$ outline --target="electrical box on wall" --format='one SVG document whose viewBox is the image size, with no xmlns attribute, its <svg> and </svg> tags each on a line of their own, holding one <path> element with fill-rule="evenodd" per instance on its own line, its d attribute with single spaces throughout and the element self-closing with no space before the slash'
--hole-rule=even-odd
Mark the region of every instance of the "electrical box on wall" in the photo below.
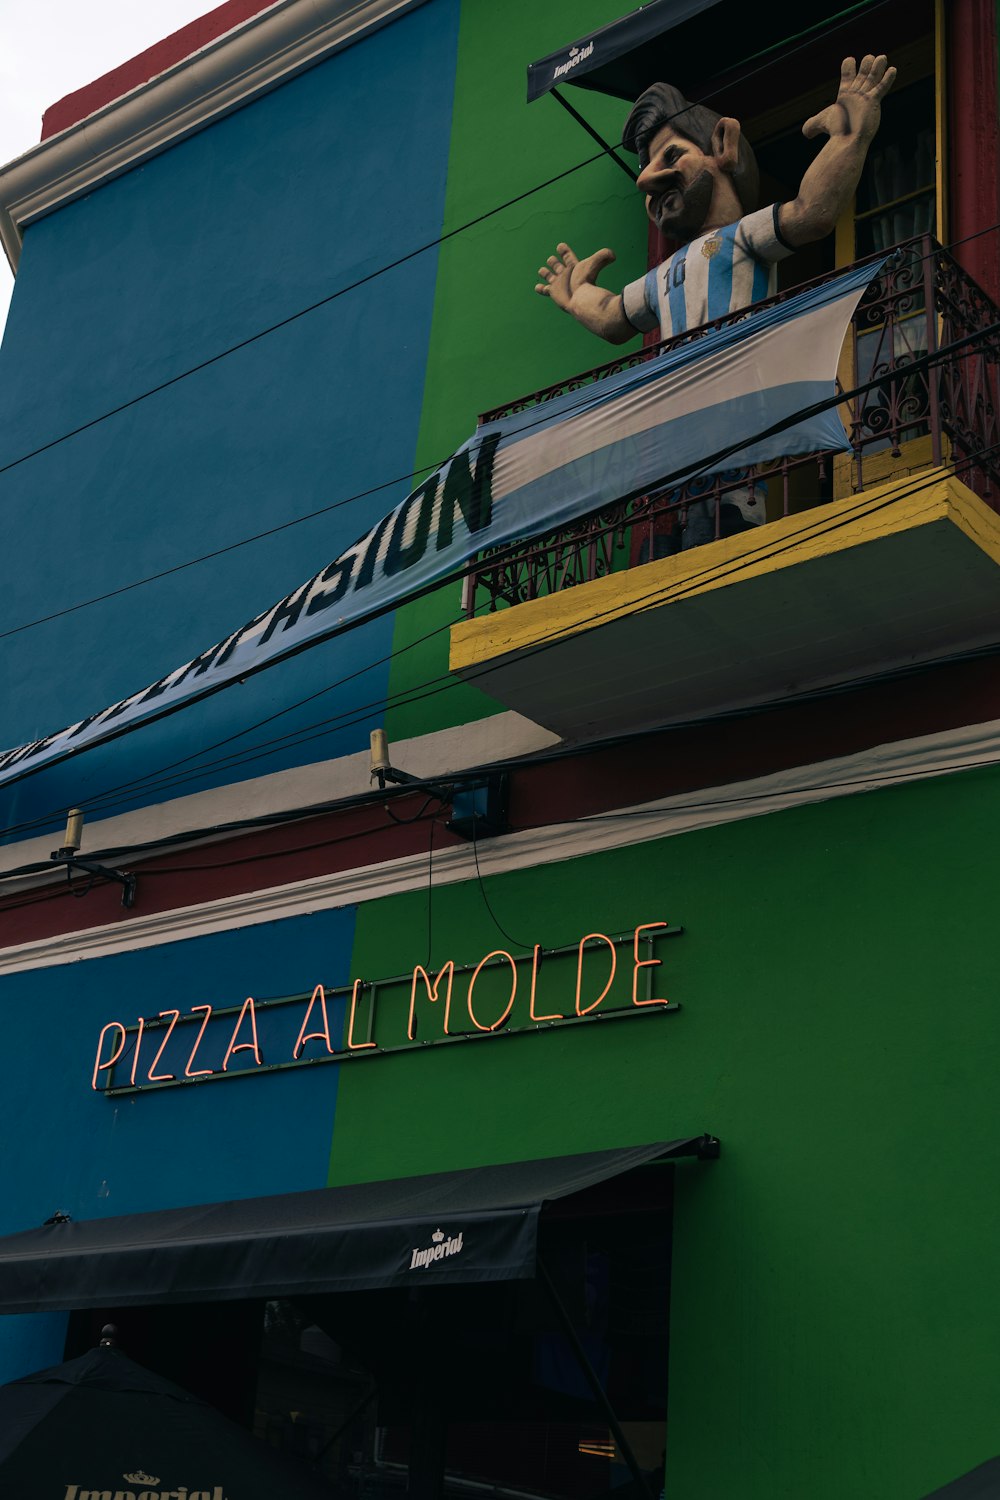
<svg viewBox="0 0 1000 1500">
<path fill-rule="evenodd" d="M 468 839 L 498 836 L 509 832 L 508 811 L 509 781 L 508 773 L 495 773 L 456 789 L 452 801 L 452 816 L 446 825 L 449 831 Z"/>
</svg>

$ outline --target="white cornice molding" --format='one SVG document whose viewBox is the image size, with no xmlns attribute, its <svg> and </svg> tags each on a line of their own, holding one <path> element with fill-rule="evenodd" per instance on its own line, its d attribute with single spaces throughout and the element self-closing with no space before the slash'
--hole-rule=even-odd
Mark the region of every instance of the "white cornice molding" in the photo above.
<svg viewBox="0 0 1000 1500">
<path fill-rule="evenodd" d="M 9 263 L 16 274 L 21 248 L 23 226 L 86 193 L 287 80 L 329 55 L 423 4 L 427 0 L 282 0 L 137 88 L 28 151 L 0 171 L 0 235 Z"/>
<path fill-rule="evenodd" d="M 612 810 L 573 822 L 538 827 L 479 843 L 478 872 L 487 877 L 560 862 L 815 803 L 1000 763 L 1000 720 L 875 747 L 858 753 L 749 780 Z M 384 898 L 427 886 L 428 856 L 424 852 L 165 912 L 130 917 L 107 925 L 16 945 L 0 951 L 0 975 L 52 967 Z M 433 880 L 436 887 L 478 878 L 475 852 L 470 844 L 436 852 L 433 862 Z"/>
<path fill-rule="evenodd" d="M 232 836 L 224 825 L 295 811 L 323 810 L 339 801 L 352 799 L 370 788 L 368 750 L 169 799 L 104 818 L 86 817 L 86 854 L 97 860 L 107 860 L 106 850 L 141 850 L 142 859 L 156 854 L 158 843 L 169 841 L 176 851 L 179 839 L 201 844 Z M 507 763 L 558 744 L 558 737 L 511 710 L 481 720 L 393 742 L 392 758 L 397 767 L 423 779 L 439 778 L 498 762 Z M 51 833 L 0 846 L 0 874 L 29 864 L 47 862 L 57 836 Z M 0 890 L 7 892 L 62 880 L 65 872 L 55 866 L 48 872 L 6 881 Z M 204 832 L 221 825 L 218 835 Z"/>
</svg>

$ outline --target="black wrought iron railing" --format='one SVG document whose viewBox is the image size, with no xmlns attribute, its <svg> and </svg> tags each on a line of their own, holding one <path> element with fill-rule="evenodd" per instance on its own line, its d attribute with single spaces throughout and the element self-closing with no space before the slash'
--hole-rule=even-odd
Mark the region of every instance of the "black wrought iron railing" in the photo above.
<svg viewBox="0 0 1000 1500">
<path fill-rule="evenodd" d="M 841 410 L 851 452 L 799 455 L 619 501 L 563 530 L 481 557 L 466 585 L 464 601 L 467 615 L 525 602 L 744 528 L 755 506 L 771 520 L 827 502 L 837 494 L 855 493 L 890 478 L 928 467 L 945 464 L 992 508 L 1000 512 L 1000 311 L 946 250 L 927 234 L 897 246 L 865 294 L 853 319 L 853 336 L 846 343 L 838 389 L 846 394 Z M 746 315 L 745 310 L 659 344 L 619 358 L 483 414 L 481 421 L 499 420 L 604 379 Z M 800 285 L 771 300 L 780 303 L 803 289 Z"/>
</svg>

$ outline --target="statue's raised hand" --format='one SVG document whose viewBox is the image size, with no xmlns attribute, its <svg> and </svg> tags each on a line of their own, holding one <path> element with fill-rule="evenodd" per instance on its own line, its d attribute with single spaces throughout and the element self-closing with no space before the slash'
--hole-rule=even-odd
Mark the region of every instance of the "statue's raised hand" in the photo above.
<svg viewBox="0 0 1000 1500">
<path fill-rule="evenodd" d="M 578 315 L 580 295 L 584 288 L 593 287 L 599 274 L 616 259 L 612 249 L 603 248 L 581 261 L 567 243 L 557 245 L 557 253 L 549 257 L 547 263 L 539 268 L 538 274 L 541 279 L 535 286 L 536 293 L 548 297 L 563 310 Z M 583 292 L 584 299 L 591 294 Z"/>
<path fill-rule="evenodd" d="M 867 54 L 857 66 L 853 57 L 845 58 L 842 64 L 839 90 L 836 102 L 810 118 L 802 127 L 803 135 L 810 139 L 823 133 L 831 137 L 852 135 L 868 141 L 876 134 L 879 125 L 881 101 L 892 87 L 897 75 L 897 68 L 888 66 L 887 56 Z"/>
</svg>

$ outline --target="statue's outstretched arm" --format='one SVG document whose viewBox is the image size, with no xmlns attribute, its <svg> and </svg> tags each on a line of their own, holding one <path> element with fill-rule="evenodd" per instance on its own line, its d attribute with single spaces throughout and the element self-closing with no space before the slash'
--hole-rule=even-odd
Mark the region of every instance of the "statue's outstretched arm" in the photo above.
<svg viewBox="0 0 1000 1500">
<path fill-rule="evenodd" d="M 882 101 L 896 79 L 896 68 L 888 66 L 886 55 L 866 55 L 858 66 L 853 58 L 844 59 L 836 102 L 808 120 L 802 128 L 807 139 L 826 134 L 827 141 L 802 178 L 797 198 L 779 208 L 780 234 L 793 247 L 816 241 L 832 231 L 854 194 L 863 169 L 869 146 L 879 127 Z"/>
<path fill-rule="evenodd" d="M 625 315 L 621 295 L 596 286 L 596 277 L 616 259 L 613 250 L 604 248 L 581 260 L 566 243 L 559 243 L 557 251 L 538 272 L 540 279 L 534 288 L 537 293 L 548 298 L 564 311 L 568 312 L 590 331 L 614 344 L 621 344 L 636 336 L 637 332 Z"/>
</svg>

